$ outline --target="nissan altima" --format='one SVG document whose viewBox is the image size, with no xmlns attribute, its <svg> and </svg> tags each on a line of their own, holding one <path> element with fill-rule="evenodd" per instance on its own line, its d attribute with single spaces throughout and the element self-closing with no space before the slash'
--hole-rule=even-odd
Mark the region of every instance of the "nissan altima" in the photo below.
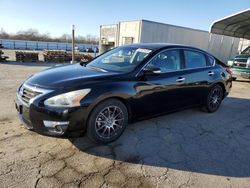
<svg viewBox="0 0 250 188">
<path fill-rule="evenodd" d="M 122 134 L 128 123 L 138 120 L 160 115 L 171 112 L 197 106 L 201 107 L 210 113 L 215 112 L 220 106 L 222 101 L 228 94 L 232 86 L 232 78 L 230 70 L 221 62 L 210 54 L 204 51 L 193 47 L 171 44 L 134 44 L 118 47 L 106 52 L 95 58 L 87 64 L 77 63 L 48 69 L 33 75 L 23 82 L 17 89 L 15 104 L 19 116 L 26 128 L 45 135 L 56 136 L 61 136 L 80 135 L 84 133 L 93 141 L 99 143 L 108 143 L 114 141 Z"/>
</svg>

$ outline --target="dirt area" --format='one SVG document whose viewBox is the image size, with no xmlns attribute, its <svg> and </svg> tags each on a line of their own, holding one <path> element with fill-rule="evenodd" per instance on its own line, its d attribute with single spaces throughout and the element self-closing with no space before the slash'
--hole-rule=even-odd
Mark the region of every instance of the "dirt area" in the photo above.
<svg viewBox="0 0 250 188">
<path fill-rule="evenodd" d="M 205 113 L 197 109 L 191 109 L 132 124 L 128 126 L 121 138 L 109 145 L 94 145 L 84 137 L 69 139 L 61 139 L 43 136 L 28 130 L 22 127 L 17 117 L 13 102 L 16 88 L 22 81 L 30 75 L 46 68 L 43 63 L 39 66 L 12 64 L 14 65 L 0 64 L 0 187 L 121 187 L 195 187 L 199 188 L 206 187 L 250 187 L 250 81 L 240 81 L 234 82 L 232 92 L 224 101 L 218 112 L 211 114 Z"/>
</svg>

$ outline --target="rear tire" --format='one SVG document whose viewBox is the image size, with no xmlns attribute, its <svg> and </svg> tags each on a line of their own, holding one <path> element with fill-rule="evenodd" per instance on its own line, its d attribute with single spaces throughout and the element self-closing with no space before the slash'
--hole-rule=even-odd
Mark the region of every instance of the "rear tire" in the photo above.
<svg viewBox="0 0 250 188">
<path fill-rule="evenodd" d="M 217 111 L 220 106 L 223 99 L 223 89 L 220 85 L 216 85 L 211 88 L 209 93 L 206 99 L 205 103 L 204 108 L 207 112 L 212 113 L 216 111 Z"/>
<path fill-rule="evenodd" d="M 125 129 L 127 125 L 128 121 L 128 114 L 126 106 L 120 101 L 116 99 L 109 99 L 100 103 L 94 108 L 89 117 L 89 118 L 87 126 L 87 135 L 89 139 L 96 143 L 106 144 L 114 141 L 119 138 Z"/>
</svg>

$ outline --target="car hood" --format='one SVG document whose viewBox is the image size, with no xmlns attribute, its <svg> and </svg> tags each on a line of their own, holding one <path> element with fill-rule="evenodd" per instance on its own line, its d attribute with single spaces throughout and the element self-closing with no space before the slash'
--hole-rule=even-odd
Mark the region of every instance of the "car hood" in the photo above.
<svg viewBox="0 0 250 188">
<path fill-rule="evenodd" d="M 72 65 L 68 65 L 51 68 L 41 72 L 35 74 L 28 78 L 25 83 L 29 85 L 30 85 L 43 88 L 62 88 L 79 85 L 85 84 L 87 82 L 94 81 L 102 79 L 102 80 L 107 77 L 113 76 L 119 74 L 115 72 L 104 72 L 100 70 L 96 70 L 82 66 L 79 64 L 74 64 Z"/>
</svg>

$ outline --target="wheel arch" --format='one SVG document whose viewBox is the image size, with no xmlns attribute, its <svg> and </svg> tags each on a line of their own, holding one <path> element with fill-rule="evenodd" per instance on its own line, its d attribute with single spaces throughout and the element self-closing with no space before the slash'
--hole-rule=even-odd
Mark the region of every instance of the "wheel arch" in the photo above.
<svg viewBox="0 0 250 188">
<path fill-rule="evenodd" d="M 210 88 L 211 88 L 217 85 L 221 86 L 223 90 L 223 98 L 227 97 L 226 96 L 226 89 L 225 85 L 221 82 L 217 82 L 213 84 Z"/>
<path fill-rule="evenodd" d="M 88 123 L 91 112 L 92 113 L 96 106 L 103 102 L 107 100 L 114 99 L 118 100 L 124 104 L 127 110 L 128 114 L 128 121 L 129 123 L 132 122 L 133 118 L 132 117 L 132 111 L 131 106 L 128 101 L 128 99 L 121 96 L 108 96 L 104 97 L 100 98 L 102 99 L 97 99 L 90 107 L 90 109 L 87 116 L 86 121 L 86 123 Z M 84 128 L 85 132 L 87 128 L 87 127 L 86 125 Z"/>
<path fill-rule="evenodd" d="M 115 96 L 107 98 L 104 100 L 115 99 L 120 101 L 126 106 L 128 114 L 128 119 L 130 123 L 132 120 L 132 110 L 130 105 L 127 99 L 117 96 Z"/>
</svg>

